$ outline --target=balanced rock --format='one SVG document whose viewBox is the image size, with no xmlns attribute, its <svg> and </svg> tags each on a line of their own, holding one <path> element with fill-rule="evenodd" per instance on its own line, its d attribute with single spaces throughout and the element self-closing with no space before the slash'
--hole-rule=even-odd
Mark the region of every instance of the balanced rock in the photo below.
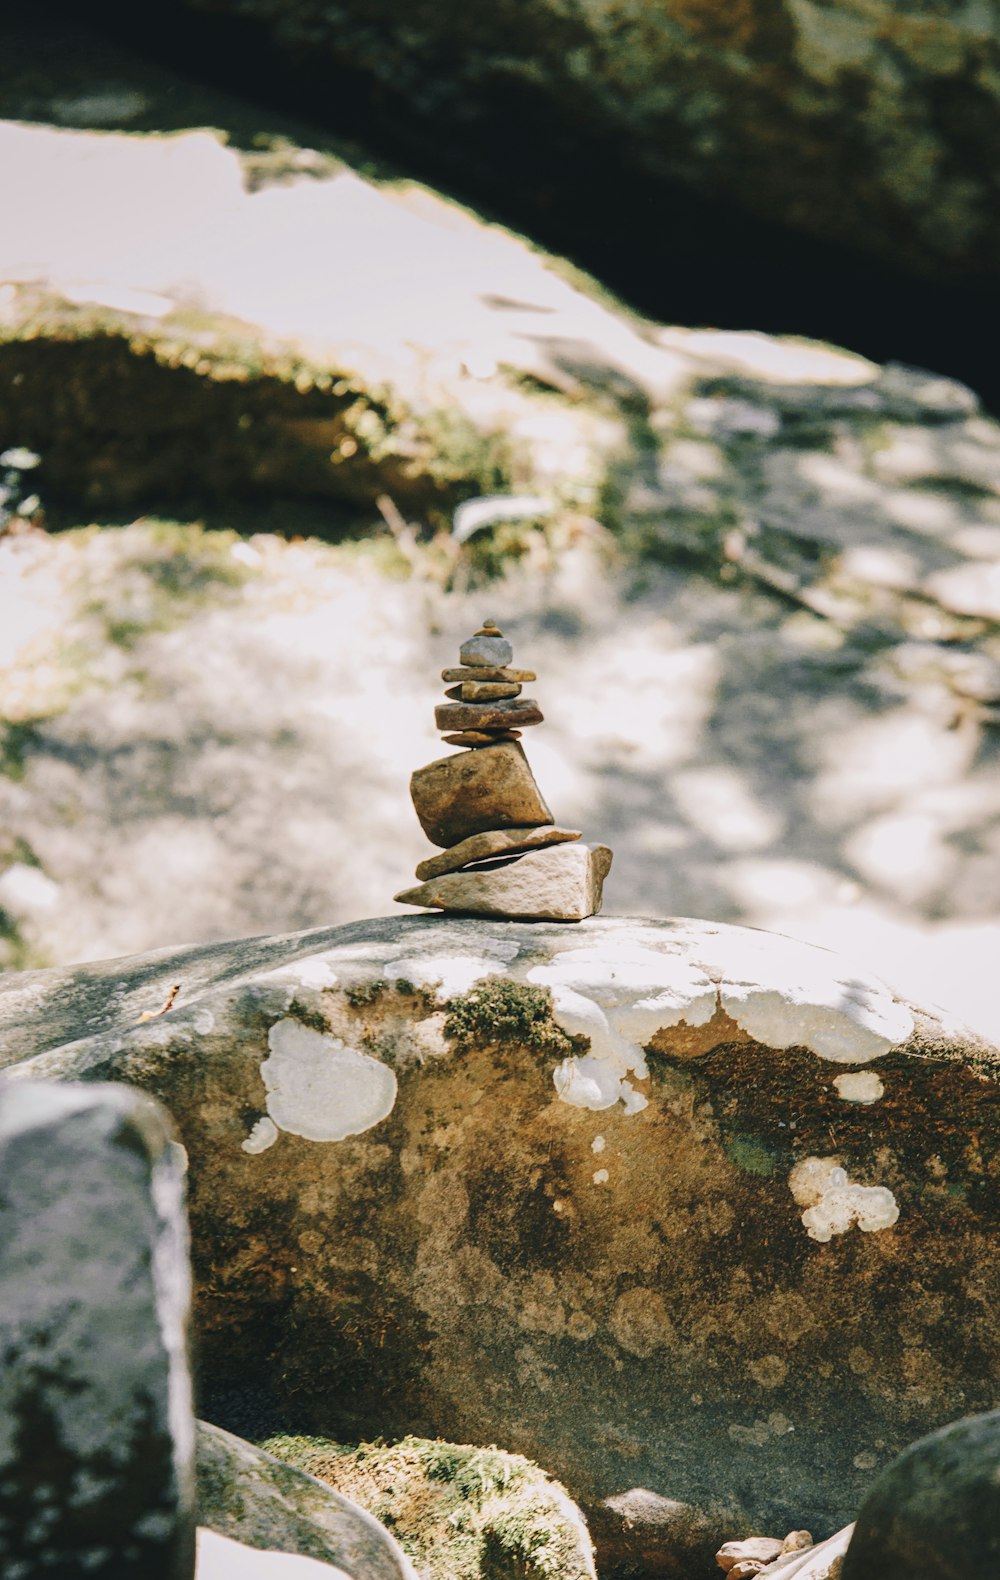
<svg viewBox="0 0 1000 1580">
<path fill-rule="evenodd" d="M 436 856 L 419 863 L 416 869 L 416 877 L 422 881 L 434 878 L 495 856 L 506 855 L 579 839 L 580 832 L 551 825 L 530 829 L 493 830 L 474 835 Z"/>
<path fill-rule="evenodd" d="M 450 698 L 466 702 L 481 702 L 518 697 L 522 689 L 520 683 L 508 682 L 464 682 L 448 690 L 445 694 Z"/>
<path fill-rule="evenodd" d="M 522 670 L 505 667 L 482 666 L 476 667 L 462 666 L 445 668 L 441 673 L 441 679 L 447 682 L 478 681 L 486 682 L 493 681 L 509 682 L 521 684 L 534 682 L 537 678 L 536 672 L 529 670 Z"/>
<path fill-rule="evenodd" d="M 880 1474 L 863 1502 L 843 1565 L 843 1580 L 980 1580 L 1000 1575 L 1000 1409 L 958 1421 L 912 1444 Z"/>
<path fill-rule="evenodd" d="M 502 667 L 509 664 L 513 655 L 511 644 L 491 622 L 485 622 L 483 628 L 460 647 L 460 660 L 463 666 L 484 667 Z"/>
<path fill-rule="evenodd" d="M 435 707 L 435 719 L 438 730 L 457 730 L 494 728 L 505 729 L 518 726 L 529 726 L 542 722 L 543 716 L 534 699 L 521 697 L 501 698 L 491 702 L 449 702 Z"/>
<path fill-rule="evenodd" d="M 190 1288 L 183 1192 L 185 1161 L 164 1110 L 139 1092 L 104 1084 L 61 1085 L 30 1083 L 6 1085 L 0 1103 L 0 1574 L 9 1578 L 54 1575 L 64 1580 L 190 1580 L 194 1564 L 194 1428 L 185 1341 Z"/>
<path fill-rule="evenodd" d="M 450 872 L 394 896 L 397 902 L 470 914 L 553 920 L 581 920 L 600 910 L 603 882 L 611 865 L 612 853 L 607 846 L 565 842 L 539 851 L 529 852 L 504 863 L 490 863 L 474 868 Z"/>
<path fill-rule="evenodd" d="M 474 833 L 510 827 L 530 827 L 553 823 L 552 814 L 541 796 L 521 746 L 516 742 L 504 742 L 444 757 L 415 771 L 410 780 L 411 797 L 421 825 L 431 842 L 441 847 L 451 847 Z"/>
<path fill-rule="evenodd" d="M 446 734 L 442 738 L 446 744 L 462 747 L 476 747 L 495 744 L 507 740 L 518 740 L 521 736 L 521 732 L 517 730 L 497 730 L 489 732 L 469 730 Z"/>
</svg>

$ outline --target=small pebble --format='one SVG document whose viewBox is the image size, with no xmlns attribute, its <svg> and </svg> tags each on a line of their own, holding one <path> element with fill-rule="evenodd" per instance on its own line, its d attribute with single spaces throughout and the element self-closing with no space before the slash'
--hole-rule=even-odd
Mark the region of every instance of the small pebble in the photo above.
<svg viewBox="0 0 1000 1580">
<path fill-rule="evenodd" d="M 504 730 L 488 733 L 481 731 L 464 731 L 444 735 L 442 738 L 445 743 L 461 747 L 474 747 L 492 745 L 499 742 L 520 739 L 522 731 L 513 730 Z"/>
<path fill-rule="evenodd" d="M 534 682 L 538 675 L 533 671 L 485 665 L 480 667 L 464 666 L 449 667 L 441 671 L 441 679 L 447 682 L 476 681 L 497 681 L 520 684 Z"/>
</svg>

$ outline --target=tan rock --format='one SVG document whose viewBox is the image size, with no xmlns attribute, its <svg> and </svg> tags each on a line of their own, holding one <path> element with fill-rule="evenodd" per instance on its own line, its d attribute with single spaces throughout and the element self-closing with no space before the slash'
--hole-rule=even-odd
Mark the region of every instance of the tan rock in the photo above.
<svg viewBox="0 0 1000 1580">
<path fill-rule="evenodd" d="M 552 825 L 531 829 L 490 830 L 471 836 L 437 856 L 419 863 L 416 869 L 416 877 L 423 881 L 466 867 L 470 863 L 497 856 L 573 841 L 580 838 L 580 832 L 566 829 Z"/>
<path fill-rule="evenodd" d="M 522 748 L 516 741 L 506 741 L 439 759 L 415 771 L 410 782 L 411 797 L 421 825 L 431 842 L 446 849 L 471 835 L 488 830 L 510 827 L 533 827 L 554 822 L 552 814 L 541 796 Z"/>
<path fill-rule="evenodd" d="M 396 902 L 469 914 L 576 921 L 595 914 L 601 907 L 603 881 L 611 865 L 612 853 L 608 847 L 574 842 L 526 853 L 509 862 L 446 874 L 395 895 Z"/>
<path fill-rule="evenodd" d="M 783 1552 L 783 1543 L 781 1539 L 762 1537 L 753 1537 L 740 1540 L 725 1542 L 716 1555 L 716 1562 L 725 1573 L 734 1574 L 740 1580 L 739 1571 L 741 1565 L 748 1563 L 757 1563 L 761 1568 L 770 1563 Z"/>
<path fill-rule="evenodd" d="M 482 729 L 490 727 L 529 726 L 542 722 L 543 716 L 535 700 L 530 698 L 519 697 L 500 699 L 487 703 L 452 702 L 438 705 L 435 709 L 436 728 L 443 731 L 448 730 Z"/>
<path fill-rule="evenodd" d="M 459 682 L 468 680 L 489 681 L 501 681 L 523 683 L 534 682 L 537 678 L 535 671 L 515 669 L 507 667 L 480 666 L 475 668 L 470 666 L 458 666 L 442 669 L 441 678 L 447 682 Z"/>
<path fill-rule="evenodd" d="M 521 732 L 516 730 L 490 731 L 464 731 L 443 735 L 444 743 L 461 747 L 478 747 L 495 744 L 505 741 L 521 739 Z"/>
<path fill-rule="evenodd" d="M 504 682 L 465 682 L 448 690 L 446 695 L 465 702 L 489 701 L 517 697 L 522 689 L 520 683 Z"/>
</svg>

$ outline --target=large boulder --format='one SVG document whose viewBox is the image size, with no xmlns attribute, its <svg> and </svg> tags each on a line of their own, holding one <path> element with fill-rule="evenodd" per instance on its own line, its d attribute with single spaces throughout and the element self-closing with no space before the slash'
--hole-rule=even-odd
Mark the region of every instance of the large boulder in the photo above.
<svg viewBox="0 0 1000 1580">
<path fill-rule="evenodd" d="M 850 1520 L 875 1471 L 917 1435 L 964 1409 L 987 1408 L 995 1390 L 998 1312 L 988 1286 L 997 1204 L 991 1176 L 998 1055 L 937 1016 L 902 1003 L 863 968 L 775 936 L 705 923 L 597 919 L 575 926 L 413 917 L 171 952 L 0 980 L 0 1035 L 11 1078 L 125 1079 L 159 1095 L 174 1111 L 189 1155 L 198 1323 L 207 1407 L 226 1423 L 320 1433 L 344 1441 L 409 1434 L 501 1445 L 546 1466 L 584 1507 L 605 1555 L 642 1551 L 670 1573 L 734 1537 L 806 1527 L 821 1538 Z"/>
<path fill-rule="evenodd" d="M 561 147 L 568 165 L 582 138 L 593 165 L 593 199 L 599 203 L 622 169 L 642 168 L 654 183 L 682 181 L 734 199 L 752 211 L 828 238 L 833 237 L 926 273 L 997 271 L 1000 237 L 995 198 L 995 155 L 1000 128 L 996 23 L 988 6 L 928 7 L 919 0 L 855 0 L 835 6 L 812 0 L 754 0 L 736 9 L 676 0 L 619 5 L 607 0 L 584 6 L 514 0 L 486 11 L 396 0 L 319 6 L 310 0 L 184 0 L 185 5 L 258 25 L 258 42 L 316 84 L 324 67 L 360 72 L 389 104 L 403 102 L 415 120 L 444 140 L 502 128 L 527 117 L 536 139 Z M 664 193 L 663 224 L 670 224 L 669 192 Z"/>
<path fill-rule="evenodd" d="M 882 1472 L 864 1500 L 843 1566 L 842 1580 L 957 1580 L 1000 1573 L 1000 1411 L 956 1421 L 912 1445 Z"/>
<path fill-rule="evenodd" d="M 70 1088 L 30 1083 L 0 1086 L 0 1523 L 0 1571 L 11 1580 L 50 1573 L 71 1580 L 191 1580 L 194 1570 L 194 1427 L 186 1349 L 190 1285 L 184 1205 L 184 1156 L 160 1107 L 139 1093 L 101 1084 Z"/>
</svg>

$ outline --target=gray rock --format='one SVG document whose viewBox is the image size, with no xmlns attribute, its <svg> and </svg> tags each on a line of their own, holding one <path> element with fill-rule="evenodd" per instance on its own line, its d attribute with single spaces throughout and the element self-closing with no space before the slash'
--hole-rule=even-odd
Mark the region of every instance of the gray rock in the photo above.
<svg viewBox="0 0 1000 1580">
<path fill-rule="evenodd" d="M 395 902 L 468 914 L 577 921 L 597 913 L 601 907 L 603 881 L 611 867 L 612 853 L 606 846 L 580 843 L 558 843 L 549 848 L 518 855 L 511 860 L 447 873 L 394 895 Z"/>
<path fill-rule="evenodd" d="M 844 1562 L 841 1580 L 983 1580 L 1000 1574 L 1000 1409 L 957 1421 L 911 1445 L 881 1473 L 863 1502 Z"/>
<path fill-rule="evenodd" d="M 505 742 L 448 755 L 413 772 L 410 782 L 411 799 L 424 832 L 433 843 L 445 849 L 476 833 L 508 827 L 530 827 L 553 823 L 552 815 L 541 795 L 521 746 L 516 742 Z"/>
<path fill-rule="evenodd" d="M 50 1573 L 62 1580 L 190 1580 L 194 1561 L 194 1435 L 186 1350 L 189 1286 L 183 1192 L 184 1161 L 163 1111 L 145 1095 L 110 1085 L 71 1086 L 5 1083 L 0 1090 L 0 1539 L 0 1571 L 7 1580 L 30 1580 Z"/>
<path fill-rule="evenodd" d="M 469 639 L 460 646 L 460 661 L 462 666 L 501 668 L 510 665 L 513 655 L 512 644 L 500 634 L 492 635 L 479 633 Z"/>
<path fill-rule="evenodd" d="M 310 1474 L 280 1460 L 216 1426 L 199 1421 L 197 1431 L 198 1524 L 250 1547 L 303 1555 L 341 1566 L 355 1580 L 417 1580 L 412 1566 L 394 1538 L 373 1515 Z"/>
<path fill-rule="evenodd" d="M 0 978 L 0 1040 L 15 1079 L 120 1078 L 162 1097 L 176 1115 L 191 1160 L 205 1408 L 225 1424 L 285 1420 L 345 1442 L 414 1435 L 503 1445 L 547 1468 L 585 1511 L 604 1559 L 627 1549 L 638 1572 L 711 1575 L 715 1550 L 733 1537 L 806 1527 L 821 1537 L 851 1520 L 879 1467 L 964 1398 L 973 1411 L 994 1406 L 989 1357 L 1000 1354 L 1000 1303 L 983 1295 L 997 1240 L 997 1203 L 987 1150 L 969 1144 L 997 1127 L 1000 1055 L 943 1018 L 900 1002 L 865 966 L 772 934 L 708 923 L 603 917 L 572 924 L 406 916 Z M 396 1094 L 342 1140 L 327 1139 L 375 1071 Z M 661 1499 L 641 1525 L 625 1492 Z M 596 1517 L 614 1499 L 617 1536 Z M 172 1009 L 145 1021 L 177 984 Z"/>
</svg>

